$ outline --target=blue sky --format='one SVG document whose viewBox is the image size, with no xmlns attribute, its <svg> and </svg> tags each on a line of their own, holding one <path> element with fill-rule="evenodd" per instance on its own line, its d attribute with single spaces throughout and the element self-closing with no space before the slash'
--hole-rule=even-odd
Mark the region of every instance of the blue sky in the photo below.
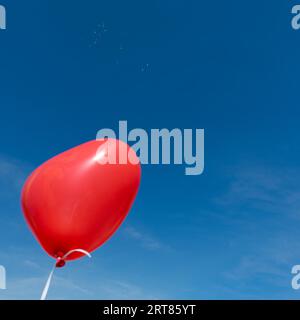
<svg viewBox="0 0 300 320">
<path fill-rule="evenodd" d="M 185 176 L 183 166 L 144 166 L 141 189 L 130 215 L 113 238 L 93 254 L 93 258 L 76 261 L 57 271 L 49 293 L 49 299 L 173 299 L 299 299 L 300 292 L 291 289 L 291 267 L 300 263 L 300 197 L 299 108 L 298 104 L 300 33 L 290 28 L 291 8 L 295 1 L 254 1 L 243 4 L 239 1 L 154 0 L 108 1 L 90 0 L 81 4 L 68 1 L 1 1 L 7 8 L 8 29 L 0 34 L 0 147 L 0 263 L 7 268 L 7 291 L 0 290 L 0 299 L 35 299 L 39 297 L 53 262 L 40 248 L 25 224 L 19 205 L 20 190 L 27 175 L 37 166 L 54 155 L 81 143 L 94 139 L 98 130 L 105 127 L 117 129 L 119 120 L 127 120 L 130 128 L 205 128 L 205 172 L 200 176 Z"/>
</svg>

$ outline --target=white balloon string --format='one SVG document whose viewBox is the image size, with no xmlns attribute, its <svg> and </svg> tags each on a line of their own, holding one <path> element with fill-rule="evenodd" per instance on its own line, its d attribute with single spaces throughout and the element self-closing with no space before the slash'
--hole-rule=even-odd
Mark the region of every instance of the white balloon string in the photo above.
<svg viewBox="0 0 300 320">
<path fill-rule="evenodd" d="M 69 256 L 71 254 L 75 252 L 79 252 L 84 254 L 90 258 L 91 258 L 91 254 L 88 252 L 82 249 L 73 249 L 75 250 L 71 250 L 65 254 L 62 258 L 63 260 Z"/>
<path fill-rule="evenodd" d="M 50 285 L 53 275 L 54 271 L 56 267 L 56 266 L 55 264 L 48 278 L 42 293 L 40 300 L 45 300 L 47 296 L 47 295 Z"/>
<path fill-rule="evenodd" d="M 41 296 L 40 300 L 46 300 L 46 299 L 51 282 L 54 272 L 56 268 L 56 262 L 53 268 L 50 273 L 44 288 Z M 79 252 L 84 254 L 90 258 L 91 258 L 91 254 L 88 252 L 82 249 L 73 249 L 66 253 L 61 259 L 62 260 L 66 259 L 69 255 L 75 252 Z"/>
</svg>

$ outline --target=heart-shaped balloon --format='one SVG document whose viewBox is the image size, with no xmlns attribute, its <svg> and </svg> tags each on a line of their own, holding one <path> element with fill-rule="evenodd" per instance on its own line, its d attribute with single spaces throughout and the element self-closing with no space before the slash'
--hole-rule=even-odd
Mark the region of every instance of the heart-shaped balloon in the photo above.
<svg viewBox="0 0 300 320">
<path fill-rule="evenodd" d="M 57 259 L 62 257 L 72 250 L 79 249 L 91 252 L 100 246 L 113 235 L 128 213 L 137 193 L 140 182 L 141 172 L 139 160 L 134 152 L 128 145 L 121 141 L 112 139 L 103 139 L 88 142 L 64 152 L 45 162 L 32 173 L 25 183 L 22 194 L 22 206 L 26 221 L 39 242 L 49 255 Z M 65 260 L 72 260 L 80 257 L 84 254 L 78 252 L 72 252 Z"/>
</svg>

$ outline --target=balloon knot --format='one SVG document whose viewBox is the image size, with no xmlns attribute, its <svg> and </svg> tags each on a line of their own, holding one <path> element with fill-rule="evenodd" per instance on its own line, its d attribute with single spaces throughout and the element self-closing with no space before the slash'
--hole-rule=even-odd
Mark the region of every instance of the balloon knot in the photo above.
<svg viewBox="0 0 300 320">
<path fill-rule="evenodd" d="M 56 268 L 60 268 L 64 267 L 66 263 L 64 259 L 60 257 L 58 257 L 56 263 Z"/>
<path fill-rule="evenodd" d="M 56 256 L 56 262 L 55 267 L 57 268 L 61 268 L 65 266 L 66 262 L 64 258 L 65 258 L 65 256 L 63 252 L 58 252 Z"/>
</svg>

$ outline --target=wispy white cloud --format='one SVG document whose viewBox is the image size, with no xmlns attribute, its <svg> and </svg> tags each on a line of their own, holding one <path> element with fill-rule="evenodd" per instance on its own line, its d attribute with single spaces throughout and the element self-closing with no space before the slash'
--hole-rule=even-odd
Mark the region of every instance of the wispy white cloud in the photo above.
<svg viewBox="0 0 300 320">
<path fill-rule="evenodd" d="M 114 280 L 100 277 L 97 274 L 97 281 L 90 279 L 85 281 L 85 284 L 82 284 L 83 280 L 76 278 L 76 272 L 72 276 L 76 279 L 74 279 L 70 279 L 67 275 L 63 276 L 59 275 L 55 275 L 52 280 L 47 299 L 63 300 L 68 299 L 140 299 L 157 299 L 156 295 L 152 294 L 140 286 L 132 283 L 121 280 Z M 0 290 L 0 300 L 13 299 L 17 299 L 38 300 L 40 296 L 47 279 L 49 273 L 49 269 L 43 276 L 35 276 L 8 278 L 7 285 L 7 290 Z"/>
<path fill-rule="evenodd" d="M 1 185 L 7 187 L 5 188 L 1 188 L 0 191 L 2 193 L 9 189 L 19 190 L 21 187 L 30 169 L 28 165 L 21 162 L 15 159 L 3 156 L 0 155 L 0 183 Z"/>
<path fill-rule="evenodd" d="M 137 240 L 140 245 L 149 250 L 151 250 L 170 249 L 170 247 L 152 236 L 143 232 L 138 231 L 135 227 L 129 226 L 127 226 L 123 231 L 125 235 L 134 240 Z"/>
<path fill-rule="evenodd" d="M 25 264 L 23 265 L 29 268 L 38 269 L 40 269 L 41 268 L 39 264 L 34 261 L 33 261 L 29 259 L 25 259 L 23 263 Z"/>
<path fill-rule="evenodd" d="M 104 281 L 104 283 L 100 285 L 99 290 L 100 296 L 104 295 L 105 299 L 118 299 L 122 300 L 139 299 L 144 299 L 142 300 L 151 299 L 156 299 L 156 296 L 151 294 L 146 291 L 141 287 L 137 285 L 127 282 L 123 281 L 109 280 L 108 281 Z"/>
<path fill-rule="evenodd" d="M 300 236 L 296 226 L 300 215 L 300 168 L 289 169 L 259 166 L 233 168 L 227 190 L 214 199 L 214 203 L 216 211 L 215 218 L 234 227 L 231 233 L 232 237 L 227 241 L 231 243 L 232 256 L 237 259 L 231 263 L 231 267 L 224 268 L 222 274 L 228 281 L 228 288 L 236 290 L 236 296 L 247 292 L 252 297 L 259 297 L 258 293 L 267 298 L 268 294 L 266 288 L 276 289 L 286 293 L 292 290 L 290 286 L 291 276 L 291 269 L 293 265 L 300 262 Z"/>
<path fill-rule="evenodd" d="M 12 299 L 39 300 L 44 286 L 46 282 L 48 274 L 45 273 L 45 276 L 18 277 L 13 279 L 7 278 L 7 290 L 0 291 L 0 299 L 3 300 Z M 61 277 L 55 276 L 52 281 L 49 291 L 48 298 L 51 299 L 71 299 L 73 298 L 86 299 L 90 298 L 92 293 L 88 290 L 81 287 L 72 280 Z"/>
<path fill-rule="evenodd" d="M 50 287 L 47 299 L 56 299 L 60 300 L 71 299 L 156 299 L 158 294 L 143 284 L 135 283 L 129 279 L 125 279 L 120 277 L 115 273 L 103 275 L 95 265 L 93 268 L 94 274 L 84 268 L 80 268 L 75 263 L 75 268 L 72 268 L 72 264 L 68 264 L 66 268 L 60 269 L 56 269 Z M 38 300 L 51 270 L 53 261 L 39 254 L 36 257 L 34 251 L 23 251 L 19 247 L 19 250 L 13 250 L 6 253 L 0 252 L 0 262 L 4 264 L 7 268 L 7 290 L 0 290 L 0 300 L 13 299 L 21 299 Z"/>
<path fill-rule="evenodd" d="M 7 273 L 7 290 L 0 290 L 0 299 L 25 299 L 34 300 L 39 299 L 42 291 L 55 260 L 51 260 L 45 255 L 41 254 L 40 250 L 37 254 L 34 250 L 21 247 L 15 248 L 11 247 L 10 250 L 0 252 L 0 264 L 2 264 L 6 267 Z M 67 272 L 59 274 L 59 270 L 56 270 L 53 278 L 49 292 L 49 298 L 57 299 L 78 298 L 89 298 L 91 293 L 85 286 L 80 286 L 80 282 L 74 274 L 74 279 L 71 279 Z"/>
<path fill-rule="evenodd" d="M 223 275 L 228 288 L 234 289 L 236 296 L 242 294 L 247 295 L 248 298 L 256 298 L 261 297 L 267 299 L 270 293 L 275 290 L 279 292 L 279 297 L 284 298 L 288 293 L 292 294 L 291 282 L 292 278 L 291 271 L 293 265 L 297 263 L 297 258 L 300 251 L 300 245 L 292 242 L 284 241 L 284 237 L 274 235 L 274 238 L 269 242 L 259 245 L 257 251 L 253 253 L 246 253 L 239 258 L 233 265 L 233 267 L 222 272 Z"/>
<path fill-rule="evenodd" d="M 256 167 L 244 167 L 236 168 L 231 171 L 231 180 L 226 192 L 222 194 L 215 199 L 216 204 L 223 207 L 232 209 L 247 206 L 247 209 L 254 209 L 258 212 L 287 215 L 296 218 L 300 218 L 300 186 L 299 182 L 300 176 L 300 169 L 296 168 L 292 169 L 276 168 L 258 166 Z M 238 215 L 242 212 L 238 210 Z"/>
</svg>

